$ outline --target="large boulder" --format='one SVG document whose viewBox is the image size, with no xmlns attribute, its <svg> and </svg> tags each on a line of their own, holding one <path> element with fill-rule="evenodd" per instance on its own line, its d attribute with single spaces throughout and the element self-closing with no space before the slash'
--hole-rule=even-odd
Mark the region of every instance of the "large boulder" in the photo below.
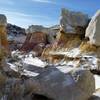
<svg viewBox="0 0 100 100">
<path fill-rule="evenodd" d="M 74 97 L 74 100 L 86 100 L 91 96 L 95 89 L 95 84 L 93 76 L 89 71 L 82 71 L 84 70 L 78 71 L 80 70 L 76 71 L 75 70 L 75 69 L 70 70 L 70 68 L 64 67 L 63 68 L 60 66 L 61 67 L 51 68 L 48 69 L 38 76 L 37 76 L 36 80 L 33 81 L 33 85 L 34 89 L 33 92 L 39 94 L 40 94 L 53 99 L 56 100 L 73 100 Z M 34 85 L 35 83 L 35 87 Z"/>
<path fill-rule="evenodd" d="M 85 36 L 89 38 L 90 39 L 90 43 L 96 45 L 96 46 L 100 46 L 100 10 L 98 10 L 94 16 L 92 18 L 86 30 L 86 32 Z"/>
<path fill-rule="evenodd" d="M 76 12 L 70 11 L 64 8 L 63 7 L 61 14 L 60 24 L 61 30 L 65 32 L 66 33 L 70 33 L 83 34 L 84 32 L 84 30 L 87 25 L 89 20 L 87 15 L 84 14 L 80 12 Z"/>
</svg>

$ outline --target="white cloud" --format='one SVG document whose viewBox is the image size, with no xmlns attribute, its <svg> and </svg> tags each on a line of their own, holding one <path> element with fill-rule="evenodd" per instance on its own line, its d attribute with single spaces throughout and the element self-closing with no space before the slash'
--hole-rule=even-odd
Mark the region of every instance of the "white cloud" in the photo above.
<svg viewBox="0 0 100 100">
<path fill-rule="evenodd" d="M 51 0 L 31 0 L 34 2 L 45 3 L 55 3 Z"/>
<path fill-rule="evenodd" d="M 13 5 L 14 4 L 14 0 L 0 0 L 0 4 L 2 4 Z"/>
<path fill-rule="evenodd" d="M 0 13 L 5 14 L 7 17 L 8 23 L 11 23 L 22 27 L 26 28 L 30 25 L 34 24 L 41 25 L 49 26 L 53 24 L 54 22 L 52 19 L 47 16 L 41 15 L 34 15 L 22 13 L 23 12 L 14 11 L 6 9 L 0 9 Z"/>
</svg>

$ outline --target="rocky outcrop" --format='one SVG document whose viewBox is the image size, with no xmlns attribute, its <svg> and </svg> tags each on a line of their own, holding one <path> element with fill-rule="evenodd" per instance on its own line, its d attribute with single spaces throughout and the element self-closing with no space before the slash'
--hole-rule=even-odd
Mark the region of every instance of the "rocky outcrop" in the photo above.
<svg viewBox="0 0 100 100">
<path fill-rule="evenodd" d="M 59 25 L 51 26 L 53 27 L 47 27 L 49 28 L 39 25 L 33 25 L 29 26 L 29 27 L 26 31 L 26 33 L 30 33 L 39 32 L 46 33 L 47 35 L 48 44 L 49 43 L 53 43 L 57 34 L 58 33 L 60 28 L 59 29 Z"/>
<path fill-rule="evenodd" d="M 85 36 L 89 38 L 90 42 L 90 44 L 98 46 L 100 46 L 100 26 L 99 28 L 100 24 L 100 10 L 98 10 L 94 16 L 92 18 L 86 30 L 86 32 Z"/>
<path fill-rule="evenodd" d="M 16 36 L 20 34 L 26 35 L 25 30 L 25 29 L 15 25 L 13 25 L 9 23 L 7 25 L 7 34 L 10 35 L 15 35 Z"/>
<path fill-rule="evenodd" d="M 7 32 L 9 45 L 11 50 L 13 50 L 20 49 L 20 48 L 25 41 L 26 37 L 25 29 L 17 26 L 16 25 L 8 24 L 7 25 Z"/>
<path fill-rule="evenodd" d="M 42 26 L 36 25 L 33 25 L 29 26 L 30 27 L 26 30 L 27 36 L 26 41 L 25 42 L 21 48 L 22 51 L 31 51 L 31 50 L 35 51 L 37 55 L 41 55 L 42 52 L 44 48 L 47 44 L 52 44 L 54 41 L 56 37 L 56 34 L 59 29 L 57 26 L 57 28 L 53 27 L 47 28 Z"/>
<path fill-rule="evenodd" d="M 80 45 L 82 41 L 82 38 L 80 34 L 67 34 L 63 32 L 59 32 L 57 35 L 56 39 L 54 43 L 48 46 L 47 45 L 42 54 L 42 58 L 51 62 L 51 63 L 55 62 L 56 63 L 63 59 L 65 57 L 63 56 L 59 57 L 58 55 L 53 56 L 53 54 L 52 56 L 50 52 L 68 52 L 73 49 L 76 48 L 78 48 Z"/>
<path fill-rule="evenodd" d="M 36 52 L 37 55 L 41 55 L 41 54 L 43 50 L 43 49 L 47 43 L 47 38 L 45 33 L 39 32 L 32 32 L 34 33 L 30 33 L 28 34 L 25 42 L 21 48 L 22 51 L 24 51 L 28 52 L 32 50 L 32 51 Z"/>
<path fill-rule="evenodd" d="M 88 24 L 89 19 L 88 16 L 80 12 L 76 12 L 70 11 L 64 8 L 63 7 L 61 14 L 60 24 L 61 30 L 65 32 L 66 33 L 71 33 L 84 34 L 85 33 L 85 29 Z"/>
</svg>

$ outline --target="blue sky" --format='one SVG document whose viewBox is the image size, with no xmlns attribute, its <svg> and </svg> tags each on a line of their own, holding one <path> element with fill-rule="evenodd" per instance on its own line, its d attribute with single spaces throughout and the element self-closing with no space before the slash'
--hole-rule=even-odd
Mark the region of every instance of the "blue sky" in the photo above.
<svg viewBox="0 0 100 100">
<path fill-rule="evenodd" d="M 47 26 L 51 26 L 59 23 L 59 20 L 61 8 L 64 8 L 69 9 L 75 11 L 82 11 L 84 13 L 89 14 L 87 15 L 92 16 L 99 8 L 100 10 L 100 0 L 0 0 L 0 12 L 1 14 L 5 14 L 7 16 L 8 22 L 27 28 L 29 25 L 33 24 L 37 24 Z"/>
</svg>

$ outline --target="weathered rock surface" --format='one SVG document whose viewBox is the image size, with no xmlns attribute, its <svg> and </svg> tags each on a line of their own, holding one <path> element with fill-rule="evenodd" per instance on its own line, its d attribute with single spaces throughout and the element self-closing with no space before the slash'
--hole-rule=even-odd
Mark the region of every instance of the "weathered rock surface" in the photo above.
<svg viewBox="0 0 100 100">
<path fill-rule="evenodd" d="M 72 33 L 76 34 L 74 33 L 79 34 L 84 34 L 85 28 L 88 24 L 89 19 L 88 16 L 80 12 L 75 12 L 67 10 L 63 8 L 61 14 L 60 24 L 61 30 L 65 32 L 66 33 Z"/>
<path fill-rule="evenodd" d="M 91 95 L 94 91 L 95 90 L 94 83 L 94 79 L 92 75 L 89 71 L 78 71 L 80 72 L 76 71 L 71 77 L 71 73 L 67 71 L 70 69 L 66 68 L 57 67 L 56 68 L 52 68 L 46 69 L 46 71 L 42 73 L 38 76 L 37 77 L 32 83 L 34 88 L 33 92 L 38 93 L 36 94 L 46 95 L 46 96 L 55 100 L 73 100 L 74 97 L 74 100 L 87 100 Z M 92 83 L 91 84 L 88 82 L 92 81 Z M 70 90 L 70 95 L 69 93 Z M 61 70 L 59 69 L 61 68 Z M 34 85 L 35 83 L 35 87 Z M 77 76 L 74 76 L 75 75 Z"/>
<path fill-rule="evenodd" d="M 27 52 L 31 51 L 31 50 L 36 52 L 38 54 L 36 55 L 41 55 L 41 54 L 43 50 L 43 49 L 47 43 L 47 38 L 45 33 L 39 32 L 32 32 L 34 33 L 30 33 L 28 34 L 25 42 L 21 48 L 22 51 L 26 51 Z"/>
<path fill-rule="evenodd" d="M 100 46 L 100 26 L 99 28 L 100 24 L 100 10 L 98 10 L 94 16 L 92 18 L 86 30 L 86 32 L 85 36 L 88 37 L 89 37 L 90 41 L 90 43 L 96 45 L 96 46 Z"/>
<path fill-rule="evenodd" d="M 7 32 L 8 38 L 7 36 L 9 44 L 11 50 L 13 50 L 20 49 L 20 48 L 25 41 L 26 37 L 25 29 L 17 26 L 16 25 L 8 24 L 7 25 Z"/>
</svg>

